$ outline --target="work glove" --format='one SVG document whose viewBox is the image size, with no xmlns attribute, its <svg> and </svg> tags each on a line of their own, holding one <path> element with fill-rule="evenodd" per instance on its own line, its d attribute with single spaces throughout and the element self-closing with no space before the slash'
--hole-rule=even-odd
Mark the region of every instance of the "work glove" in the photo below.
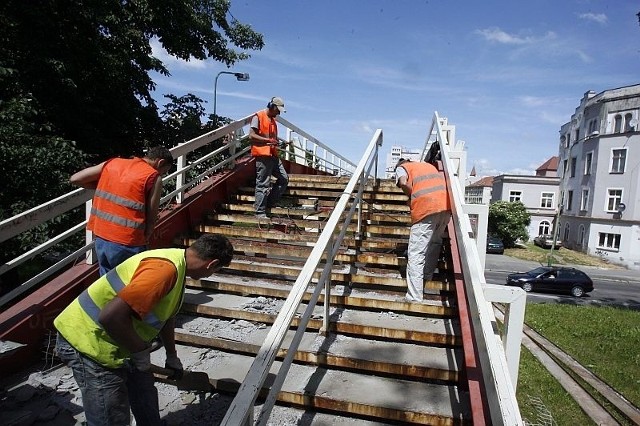
<svg viewBox="0 0 640 426">
<path fill-rule="evenodd" d="M 172 379 L 180 379 L 183 374 L 183 366 L 180 360 L 177 355 L 177 352 L 172 354 L 167 354 L 167 356 L 165 364 L 165 368 L 173 370 L 175 373 L 168 378 Z"/>
<path fill-rule="evenodd" d="M 150 358 L 150 353 L 151 351 L 149 347 L 141 351 L 130 354 L 130 360 L 134 367 L 138 370 L 142 372 L 146 372 L 150 370 L 151 363 Z"/>
</svg>

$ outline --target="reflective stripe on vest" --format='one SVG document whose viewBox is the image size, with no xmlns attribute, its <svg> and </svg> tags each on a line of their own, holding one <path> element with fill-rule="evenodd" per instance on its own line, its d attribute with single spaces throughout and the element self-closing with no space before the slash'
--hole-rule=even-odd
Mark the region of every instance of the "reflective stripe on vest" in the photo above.
<svg viewBox="0 0 640 426">
<path fill-rule="evenodd" d="M 118 345 L 99 323 L 99 317 L 102 309 L 130 282 L 142 260 L 149 258 L 160 258 L 168 260 L 176 266 L 177 278 L 171 291 L 156 304 L 151 312 L 141 320 L 131 317 L 135 332 L 146 342 L 150 342 L 160 331 L 168 319 L 174 316 L 182 305 L 184 294 L 184 283 L 186 271 L 185 249 L 159 249 L 146 251 L 133 256 L 97 280 L 77 297 L 54 321 L 55 327 L 74 348 L 86 356 L 109 368 L 120 368 L 130 353 Z"/>
<path fill-rule="evenodd" d="M 267 115 L 267 110 L 261 110 L 256 113 L 259 123 L 258 134 L 261 136 L 271 138 L 277 138 L 278 133 L 276 121 Z M 277 156 L 277 148 L 273 146 L 263 145 L 259 146 L 252 144 L 251 147 L 251 156 Z"/>
<path fill-rule="evenodd" d="M 450 210 L 446 187 L 446 183 L 443 177 L 433 165 L 423 162 L 406 162 L 401 165 L 407 172 L 407 181 L 411 188 L 411 193 L 410 197 L 411 205 L 411 217 L 412 223 L 416 223 L 428 216 L 437 213 Z"/>
<path fill-rule="evenodd" d="M 85 312 L 94 322 L 98 327 L 102 328 L 102 327 L 99 321 L 99 315 L 101 310 L 89 295 L 88 290 L 84 290 L 78 298 L 78 302 Z M 126 285 L 118 275 L 115 269 L 113 269 L 106 274 L 106 280 L 110 285 L 115 294 L 119 293 Z M 161 321 L 152 311 L 147 314 L 143 320 L 146 324 L 155 329 L 159 332 L 164 325 L 164 321 Z"/>
<path fill-rule="evenodd" d="M 112 242 L 129 246 L 140 246 L 146 243 L 144 234 L 145 228 L 147 190 L 150 186 L 149 180 L 158 178 L 158 172 L 142 158 L 126 159 L 114 158 L 110 160 L 104 165 L 93 200 L 90 219 L 87 228 L 93 231 L 96 236 Z"/>
</svg>

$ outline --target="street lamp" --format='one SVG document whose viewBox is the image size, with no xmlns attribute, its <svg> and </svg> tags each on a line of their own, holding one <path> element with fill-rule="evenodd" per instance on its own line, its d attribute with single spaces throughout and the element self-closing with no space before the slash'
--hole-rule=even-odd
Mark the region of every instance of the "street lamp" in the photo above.
<svg viewBox="0 0 640 426">
<path fill-rule="evenodd" d="M 214 117 L 218 117 L 216 115 L 217 92 L 217 85 L 218 79 L 221 74 L 227 74 L 234 75 L 238 81 L 248 81 L 250 77 L 248 73 L 232 72 L 226 71 L 222 71 L 217 74 L 217 75 L 215 79 L 214 88 L 214 108 L 213 113 Z"/>
</svg>

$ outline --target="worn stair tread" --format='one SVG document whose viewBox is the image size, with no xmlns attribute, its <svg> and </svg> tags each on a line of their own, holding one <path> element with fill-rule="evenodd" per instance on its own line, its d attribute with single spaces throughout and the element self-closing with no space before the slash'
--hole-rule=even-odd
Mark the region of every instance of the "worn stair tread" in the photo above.
<svg viewBox="0 0 640 426">
<path fill-rule="evenodd" d="M 296 362 L 311 365 L 327 365 L 331 368 L 346 369 L 366 374 L 398 376 L 413 373 L 409 380 L 441 380 L 454 382 L 458 380 L 458 374 L 463 364 L 463 352 L 458 348 L 418 345 L 410 342 L 390 342 L 359 338 L 330 333 L 326 337 L 312 331 L 305 331 L 296 355 Z M 223 351 L 243 353 L 256 356 L 270 329 L 262 326 L 214 318 L 203 318 L 185 314 L 181 314 L 177 319 L 182 328 L 176 328 L 176 341 L 185 344 L 191 344 Z M 282 347 L 283 351 L 279 352 L 278 358 L 282 359 L 294 336 L 296 330 L 289 330 L 285 336 Z M 229 327 L 242 327 L 241 339 L 237 334 L 229 333 Z"/>
<path fill-rule="evenodd" d="M 380 212 L 368 210 L 365 205 L 363 212 L 363 219 L 369 222 L 389 222 L 401 225 L 410 226 L 410 214 L 403 212 Z M 331 210 L 327 210 L 298 207 L 299 208 L 273 207 L 270 212 L 275 215 L 280 215 L 284 216 L 289 215 L 295 217 L 316 217 L 323 221 L 331 215 Z M 253 204 L 227 203 L 222 203 L 218 212 L 233 213 L 237 213 L 241 212 L 254 214 L 255 209 Z"/>
<path fill-rule="evenodd" d="M 415 313 L 450 317 L 456 315 L 455 299 L 451 297 L 435 295 L 425 295 L 424 303 L 408 303 L 398 296 L 405 293 L 405 289 L 378 290 L 373 291 L 337 285 L 333 285 L 331 291 L 331 304 L 360 309 L 372 309 Z M 216 276 L 201 280 L 188 280 L 187 284 L 191 288 L 217 292 L 239 294 L 244 296 L 286 299 L 292 288 L 293 282 L 280 280 L 258 279 L 249 279 L 245 277 L 220 274 L 216 274 Z M 309 301 L 316 285 L 311 282 L 303 299 Z M 318 303 L 324 303 L 324 290 L 321 290 Z"/>
<path fill-rule="evenodd" d="M 292 364 L 278 396 L 278 400 L 300 406 L 307 403 L 311 407 L 325 402 L 338 411 L 364 415 L 364 411 L 382 414 L 393 420 L 408 420 L 418 417 L 434 421 L 450 419 L 469 419 L 468 394 L 452 385 L 369 376 L 345 371 L 331 370 L 320 367 Z M 213 354 L 206 348 L 197 348 L 177 345 L 178 354 L 187 370 L 194 366 L 199 371 L 205 371 L 213 383 L 221 387 L 225 384 L 230 384 L 231 390 L 242 382 L 254 358 L 250 356 L 220 352 Z M 265 386 L 270 388 L 274 376 L 282 364 L 277 360 L 273 365 Z M 153 360 L 160 363 L 161 355 L 156 355 Z"/>
<path fill-rule="evenodd" d="M 191 286 L 218 291 L 219 287 L 230 286 L 229 291 L 249 295 L 260 296 L 266 293 L 280 291 L 288 294 L 291 290 L 294 280 L 288 280 L 266 277 L 251 277 L 219 272 L 200 280 L 193 280 L 187 277 L 187 284 Z M 333 296 L 345 296 L 377 299 L 391 301 L 406 293 L 406 284 L 403 288 L 393 287 L 385 288 L 381 286 L 375 289 L 362 288 L 355 286 L 348 286 L 338 283 L 332 283 L 331 290 Z M 446 296 L 425 295 L 424 305 L 437 306 L 448 308 L 455 307 L 456 302 L 454 297 Z M 425 287 L 436 288 L 438 283 L 425 282 Z M 317 284 L 313 282 L 309 284 L 308 291 L 311 292 Z"/>
<path fill-rule="evenodd" d="M 372 311 L 374 312 L 338 307 L 330 307 L 330 324 L 340 332 L 348 333 L 353 329 L 371 329 L 378 333 L 378 337 L 388 337 L 400 336 L 405 339 L 415 337 L 416 341 L 431 342 L 446 344 L 457 344 L 460 340 L 459 336 L 460 332 L 459 324 L 457 319 L 432 317 L 423 317 L 399 314 L 390 316 L 388 312 Z M 217 316 L 227 315 L 258 322 L 273 323 L 283 304 L 284 300 L 274 299 L 267 314 L 263 308 L 259 311 L 253 310 L 254 303 L 253 298 L 230 294 L 222 294 L 204 293 L 200 290 L 186 289 L 184 298 L 183 311 L 213 312 Z M 322 305 L 314 307 L 313 319 L 309 320 L 309 327 L 317 329 L 321 328 L 324 309 Z M 307 305 L 302 303 L 298 312 L 303 312 Z"/>
</svg>

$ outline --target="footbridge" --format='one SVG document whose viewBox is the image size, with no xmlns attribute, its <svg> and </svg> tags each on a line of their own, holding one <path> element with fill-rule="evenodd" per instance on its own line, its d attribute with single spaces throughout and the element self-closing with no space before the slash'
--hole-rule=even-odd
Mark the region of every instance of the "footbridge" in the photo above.
<svg viewBox="0 0 640 426">
<path fill-rule="evenodd" d="M 253 213 L 255 165 L 249 153 L 248 132 L 251 115 L 170 149 L 178 168 L 164 179 L 165 191 L 151 247 L 187 246 L 202 233 L 219 233 L 231 238 L 235 253 L 231 265 L 203 280 L 188 279 L 185 300 L 178 317 L 176 333 L 179 354 L 187 370 L 207 373 L 206 393 L 219 394 L 224 402 L 217 417 L 187 419 L 194 424 L 344 424 L 523 425 L 515 395 L 525 299 L 523 290 L 486 284 L 484 276 L 487 207 L 464 204 L 465 153 L 463 143 L 455 140 L 455 127 L 436 113 L 427 125 L 422 158 L 437 165 L 446 180 L 453 213 L 447 231 L 436 275 L 424 285 L 430 291 L 422 304 L 404 301 L 406 254 L 410 222 L 406 198 L 391 180 L 378 178 L 379 155 L 384 139 L 380 128 L 373 135 L 356 164 L 295 125 L 278 116 L 283 145 L 281 157 L 291 179 L 282 205 L 273 208 L 270 220 L 258 219 Z M 77 248 L 0 298 L 0 370 L 5 377 L 51 355 L 52 319 L 99 275 L 85 218 L 43 244 L 0 266 L 0 275 L 24 266 L 64 241 L 81 240 Z M 90 211 L 92 191 L 77 189 L 0 223 L 0 243 L 71 213 Z M 491 303 L 500 302 L 505 308 L 504 323 L 498 324 Z M 157 380 L 170 386 L 177 384 L 159 372 Z M 155 363 L 163 363 L 162 350 L 153 354 Z"/>
</svg>

